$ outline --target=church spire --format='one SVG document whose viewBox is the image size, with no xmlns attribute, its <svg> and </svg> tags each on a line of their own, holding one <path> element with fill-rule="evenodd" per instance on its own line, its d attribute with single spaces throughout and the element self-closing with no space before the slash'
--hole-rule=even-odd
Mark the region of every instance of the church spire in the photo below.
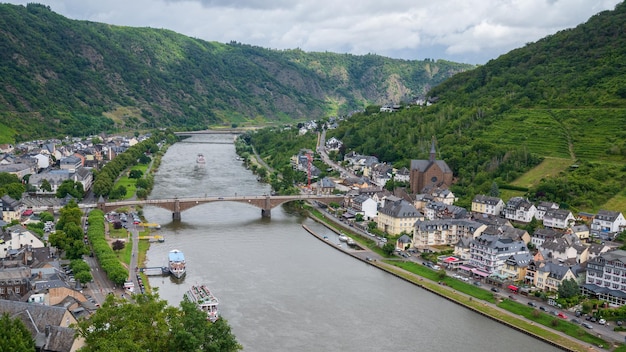
<svg viewBox="0 0 626 352">
<path fill-rule="evenodd" d="M 432 142 L 430 152 L 430 158 L 429 160 L 432 164 L 432 162 L 435 162 L 436 158 L 435 139 L 435 137 L 433 134 L 432 138 Z"/>
</svg>

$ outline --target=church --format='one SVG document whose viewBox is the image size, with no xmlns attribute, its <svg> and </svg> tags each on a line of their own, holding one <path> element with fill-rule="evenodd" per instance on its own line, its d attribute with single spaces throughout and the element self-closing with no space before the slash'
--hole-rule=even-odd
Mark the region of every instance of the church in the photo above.
<svg viewBox="0 0 626 352">
<path fill-rule="evenodd" d="M 435 138 L 433 136 L 429 160 L 411 160 L 410 169 L 410 187 L 412 193 L 422 193 L 425 188 L 447 188 L 452 184 L 453 178 L 453 172 L 444 160 L 436 160 Z"/>
</svg>

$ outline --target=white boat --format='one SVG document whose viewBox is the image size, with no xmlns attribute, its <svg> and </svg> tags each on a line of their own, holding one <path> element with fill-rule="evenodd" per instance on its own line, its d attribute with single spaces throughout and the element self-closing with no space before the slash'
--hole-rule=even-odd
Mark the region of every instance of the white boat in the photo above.
<svg viewBox="0 0 626 352">
<path fill-rule="evenodd" d="M 347 242 L 348 238 L 348 236 L 346 236 L 346 235 L 342 233 L 342 234 L 339 235 L 338 239 L 343 242 Z"/>
<path fill-rule="evenodd" d="M 347 244 L 350 246 L 352 246 L 356 245 L 356 243 L 352 238 L 348 238 L 347 240 Z"/>
<path fill-rule="evenodd" d="M 219 301 L 210 291 L 205 285 L 198 286 L 194 285 L 186 292 L 184 297 L 191 302 L 195 303 L 198 307 L 201 310 L 207 314 L 207 319 L 214 323 L 219 317 L 219 313 L 218 308 Z"/>
<path fill-rule="evenodd" d="M 180 250 L 174 249 L 169 252 L 168 259 L 168 268 L 170 272 L 174 277 L 179 278 L 185 275 L 186 271 L 186 264 L 184 254 Z"/>
<path fill-rule="evenodd" d="M 206 162 L 204 155 L 201 153 L 200 152 L 197 156 L 196 161 L 199 164 L 205 164 Z"/>
</svg>

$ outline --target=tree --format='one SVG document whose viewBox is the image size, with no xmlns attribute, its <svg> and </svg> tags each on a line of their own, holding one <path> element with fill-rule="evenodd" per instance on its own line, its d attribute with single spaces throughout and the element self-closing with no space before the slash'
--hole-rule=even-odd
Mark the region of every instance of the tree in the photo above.
<svg viewBox="0 0 626 352">
<path fill-rule="evenodd" d="M 74 275 L 75 279 L 79 281 L 80 283 L 85 284 L 91 281 L 93 278 L 90 272 L 88 271 L 81 271 L 79 272 L 75 272 Z"/>
<path fill-rule="evenodd" d="M 144 154 L 142 154 L 139 158 L 139 163 L 142 164 L 146 164 L 150 163 L 151 159 L 150 157 Z"/>
<path fill-rule="evenodd" d="M 168 306 L 166 301 L 160 300 L 157 294 L 133 295 L 134 303 L 109 295 L 100 308 L 88 319 L 79 321 L 75 327 L 79 335 L 85 339 L 85 346 L 80 350 L 85 352 L 98 351 L 175 351 L 188 352 L 205 351 L 234 352 L 242 349 L 235 339 L 226 320 L 220 319 L 214 323 L 209 322 L 205 314 L 196 308 L 195 304 L 188 302 L 181 302 L 180 308 Z"/>
<path fill-rule="evenodd" d="M 47 192 L 52 192 L 52 187 L 50 183 L 47 179 L 43 179 L 41 183 L 40 190 Z"/>
<path fill-rule="evenodd" d="M 41 212 L 39 217 L 40 217 L 41 222 L 46 223 L 44 222 L 50 221 L 54 221 L 54 215 L 49 212 L 43 211 L 45 212 Z"/>
<path fill-rule="evenodd" d="M 489 194 L 489 196 L 494 197 L 499 197 L 500 195 L 500 193 L 498 185 L 496 182 L 492 182 L 491 188 Z"/>
<path fill-rule="evenodd" d="M 120 240 L 117 240 L 112 243 L 112 249 L 116 251 L 119 251 L 125 248 L 125 242 Z"/>
<path fill-rule="evenodd" d="M 395 245 L 393 243 L 389 242 L 383 245 L 382 250 L 386 255 L 391 255 L 395 249 Z"/>
<path fill-rule="evenodd" d="M 140 179 L 143 175 L 143 171 L 134 169 L 129 172 L 129 178 L 136 179 Z"/>
<path fill-rule="evenodd" d="M 77 199 L 82 199 L 84 195 L 84 190 L 83 186 L 81 182 L 76 182 L 70 179 L 64 180 L 57 190 L 56 197 L 59 198 L 65 198 L 68 194 Z"/>
<path fill-rule="evenodd" d="M 22 321 L 18 318 L 11 319 L 10 315 L 4 312 L 0 318 L 0 351 L 23 352 L 31 352 L 35 351 L 35 343 L 30 333 Z"/>
<path fill-rule="evenodd" d="M 565 298 L 565 299 L 577 296 L 580 292 L 580 290 L 578 284 L 575 279 L 569 278 L 571 279 L 563 280 L 561 283 L 558 288 L 558 293 L 560 298 Z"/>
<path fill-rule="evenodd" d="M 26 187 L 20 183 L 12 183 L 5 186 L 6 192 L 10 197 L 16 200 L 20 200 L 22 198 L 22 194 L 26 191 Z"/>
</svg>

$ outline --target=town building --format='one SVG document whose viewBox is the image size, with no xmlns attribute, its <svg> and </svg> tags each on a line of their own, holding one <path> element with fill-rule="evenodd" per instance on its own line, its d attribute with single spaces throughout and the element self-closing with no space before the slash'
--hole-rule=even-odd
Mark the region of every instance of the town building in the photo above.
<svg viewBox="0 0 626 352">
<path fill-rule="evenodd" d="M 526 199 L 522 197 L 512 197 L 506 204 L 504 210 L 505 218 L 512 221 L 527 223 L 531 222 L 536 212 L 536 207 L 530 202 Z"/>
<path fill-rule="evenodd" d="M 445 161 L 436 159 L 435 139 L 433 138 L 430 152 L 430 156 L 428 160 L 412 160 L 410 166 L 410 188 L 413 193 L 422 193 L 426 187 L 441 188 L 446 188 L 453 184 L 453 173 L 452 171 Z"/>
<path fill-rule="evenodd" d="M 546 227 L 556 228 L 561 229 L 565 229 L 572 226 L 575 221 L 575 217 L 573 216 L 572 212 L 566 209 L 551 209 L 546 211 L 543 217 L 543 225 Z"/>
<path fill-rule="evenodd" d="M 500 216 L 501 213 L 505 206 L 505 204 L 501 198 L 488 196 L 484 195 L 476 195 L 472 201 L 471 207 L 471 211 L 478 213 L 491 215 L 496 216 Z"/>
<path fill-rule="evenodd" d="M 592 235 L 603 237 L 613 235 L 622 231 L 626 228 L 626 220 L 623 214 L 619 212 L 613 211 L 603 210 L 599 210 L 597 214 L 595 215 L 591 224 L 591 231 Z"/>
<path fill-rule="evenodd" d="M 612 306 L 621 306 L 626 304 L 626 251 L 622 250 L 615 250 L 601 254 L 588 262 L 587 267 L 587 272 L 585 284 L 581 288 L 581 293 L 607 302 Z"/>
<path fill-rule="evenodd" d="M 464 219 L 440 219 L 437 220 L 416 221 L 413 233 L 413 239 L 412 243 L 413 247 L 420 249 L 426 249 L 430 246 L 449 245 L 455 245 L 463 238 L 474 238 L 480 235 L 488 226 L 470 220 Z"/>
<path fill-rule="evenodd" d="M 528 249 L 525 243 L 521 240 L 517 241 L 510 238 L 482 234 L 470 242 L 470 253 L 471 257 L 468 264 L 490 275 L 498 271 L 509 257 L 521 254 L 529 253 Z"/>
<path fill-rule="evenodd" d="M 415 223 L 419 220 L 424 221 L 424 216 L 412 204 L 402 199 L 401 200 L 390 202 L 385 200 L 385 205 L 379 209 L 377 218 L 376 220 L 378 229 L 392 235 L 397 235 L 401 233 L 412 234 Z"/>
</svg>

